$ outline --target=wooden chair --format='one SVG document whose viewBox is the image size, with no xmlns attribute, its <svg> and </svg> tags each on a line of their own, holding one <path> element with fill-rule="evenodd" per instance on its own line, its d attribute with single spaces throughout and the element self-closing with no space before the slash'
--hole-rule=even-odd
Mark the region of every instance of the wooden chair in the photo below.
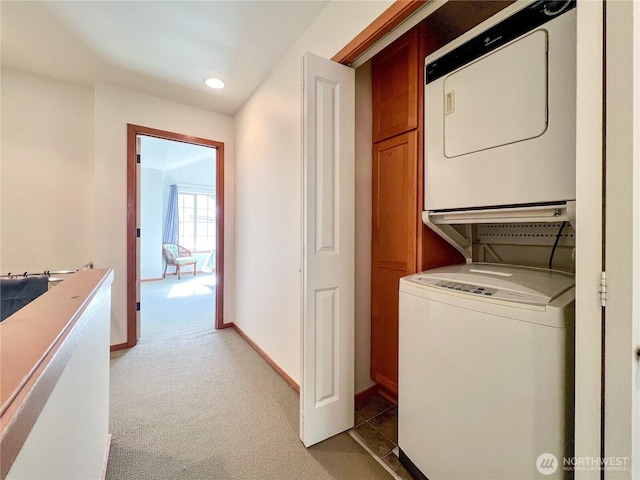
<svg viewBox="0 0 640 480">
<path fill-rule="evenodd" d="M 163 278 L 165 278 L 167 269 L 169 265 L 176 267 L 176 273 L 179 280 L 181 277 L 181 267 L 191 265 L 193 265 L 193 274 L 196 275 L 196 268 L 197 258 L 187 249 L 175 243 L 164 243 L 162 247 L 163 255 L 165 262 L 165 266 L 163 274 Z"/>
</svg>

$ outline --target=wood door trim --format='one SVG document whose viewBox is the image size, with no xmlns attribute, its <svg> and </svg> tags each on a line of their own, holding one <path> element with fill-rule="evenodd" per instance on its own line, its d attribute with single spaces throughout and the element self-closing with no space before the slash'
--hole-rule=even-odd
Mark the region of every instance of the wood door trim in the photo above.
<svg viewBox="0 0 640 480">
<path fill-rule="evenodd" d="M 127 297 L 127 335 L 126 348 L 130 348 L 136 345 L 137 339 L 136 304 L 136 267 L 137 263 L 136 240 L 137 185 L 136 160 L 136 135 L 142 135 L 215 148 L 217 152 L 216 159 L 216 204 L 217 208 L 216 227 L 216 274 L 219 280 L 216 286 L 216 298 L 215 329 L 224 328 L 223 310 L 224 290 L 224 163 L 224 143 L 217 141 L 131 124 L 127 124 L 127 269 L 126 273 Z"/>
<path fill-rule="evenodd" d="M 333 61 L 347 65 L 353 62 L 359 56 L 399 25 L 415 12 L 428 2 L 425 0 L 397 0 L 349 43 L 331 58 Z"/>
</svg>

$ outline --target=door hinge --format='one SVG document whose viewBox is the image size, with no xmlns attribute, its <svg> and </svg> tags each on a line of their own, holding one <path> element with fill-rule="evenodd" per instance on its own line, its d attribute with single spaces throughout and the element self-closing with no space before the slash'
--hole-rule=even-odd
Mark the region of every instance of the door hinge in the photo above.
<svg viewBox="0 0 640 480">
<path fill-rule="evenodd" d="M 138 154 L 136 156 L 136 163 L 139 164 L 141 163 L 141 156 L 142 155 Z"/>
<path fill-rule="evenodd" d="M 141 237 L 141 230 L 142 229 L 138 228 L 136 230 L 136 237 L 139 238 Z"/>
<path fill-rule="evenodd" d="M 602 307 L 606 307 L 607 292 L 606 273 L 606 272 L 602 271 L 600 277 L 600 286 L 599 293 L 601 304 Z"/>
<path fill-rule="evenodd" d="M 142 303 L 138 302 L 136 304 L 136 311 L 138 311 L 139 312 L 141 308 L 141 304 Z"/>
</svg>

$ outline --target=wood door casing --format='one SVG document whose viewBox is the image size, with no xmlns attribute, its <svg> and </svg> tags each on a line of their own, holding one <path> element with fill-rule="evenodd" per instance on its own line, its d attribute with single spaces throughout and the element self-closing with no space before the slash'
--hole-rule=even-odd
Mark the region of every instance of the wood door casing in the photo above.
<svg viewBox="0 0 640 480">
<path fill-rule="evenodd" d="M 416 130 L 397 136 L 374 145 L 373 160 L 372 270 L 372 318 L 371 341 L 371 378 L 397 396 L 398 342 L 398 282 L 400 278 L 416 271 L 417 263 L 417 225 L 415 221 L 418 187 L 417 164 L 417 133 Z"/>
<path fill-rule="evenodd" d="M 218 213 L 216 219 L 216 277 L 215 328 L 219 329 L 231 327 L 233 323 L 224 323 L 223 315 L 224 291 L 224 163 L 224 143 L 217 141 L 127 123 L 127 244 L 127 269 L 126 273 L 127 303 L 127 342 L 110 346 L 112 351 L 134 347 L 137 343 L 138 336 L 137 313 L 136 304 L 139 298 L 137 294 L 137 285 L 139 281 L 138 268 L 138 261 L 139 257 L 137 247 L 138 213 L 139 203 L 138 199 L 137 142 L 137 136 L 141 135 L 215 148 L 217 152 L 216 157 L 216 208 Z"/>
</svg>

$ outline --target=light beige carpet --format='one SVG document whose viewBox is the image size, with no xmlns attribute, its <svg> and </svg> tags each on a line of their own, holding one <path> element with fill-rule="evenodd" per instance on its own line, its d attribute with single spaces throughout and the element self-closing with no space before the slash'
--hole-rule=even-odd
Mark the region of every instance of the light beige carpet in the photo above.
<svg viewBox="0 0 640 480">
<path fill-rule="evenodd" d="M 218 331 L 210 330 L 188 330 L 183 334 L 157 335 L 130 350 L 113 354 L 111 364 L 111 423 L 112 443 L 107 473 L 108 480 L 165 479 L 243 479 L 304 479 L 387 480 L 392 477 L 359 445 L 346 432 L 306 450 L 298 437 L 298 394 L 232 329 Z"/>
<path fill-rule="evenodd" d="M 195 276 L 191 275 L 183 275 L 179 281 L 176 276 L 170 276 L 160 281 L 142 282 L 140 294 L 141 305 L 141 338 L 142 342 L 155 341 L 163 337 L 210 330 L 214 324 L 216 281 L 215 274 L 199 273 Z"/>
</svg>

